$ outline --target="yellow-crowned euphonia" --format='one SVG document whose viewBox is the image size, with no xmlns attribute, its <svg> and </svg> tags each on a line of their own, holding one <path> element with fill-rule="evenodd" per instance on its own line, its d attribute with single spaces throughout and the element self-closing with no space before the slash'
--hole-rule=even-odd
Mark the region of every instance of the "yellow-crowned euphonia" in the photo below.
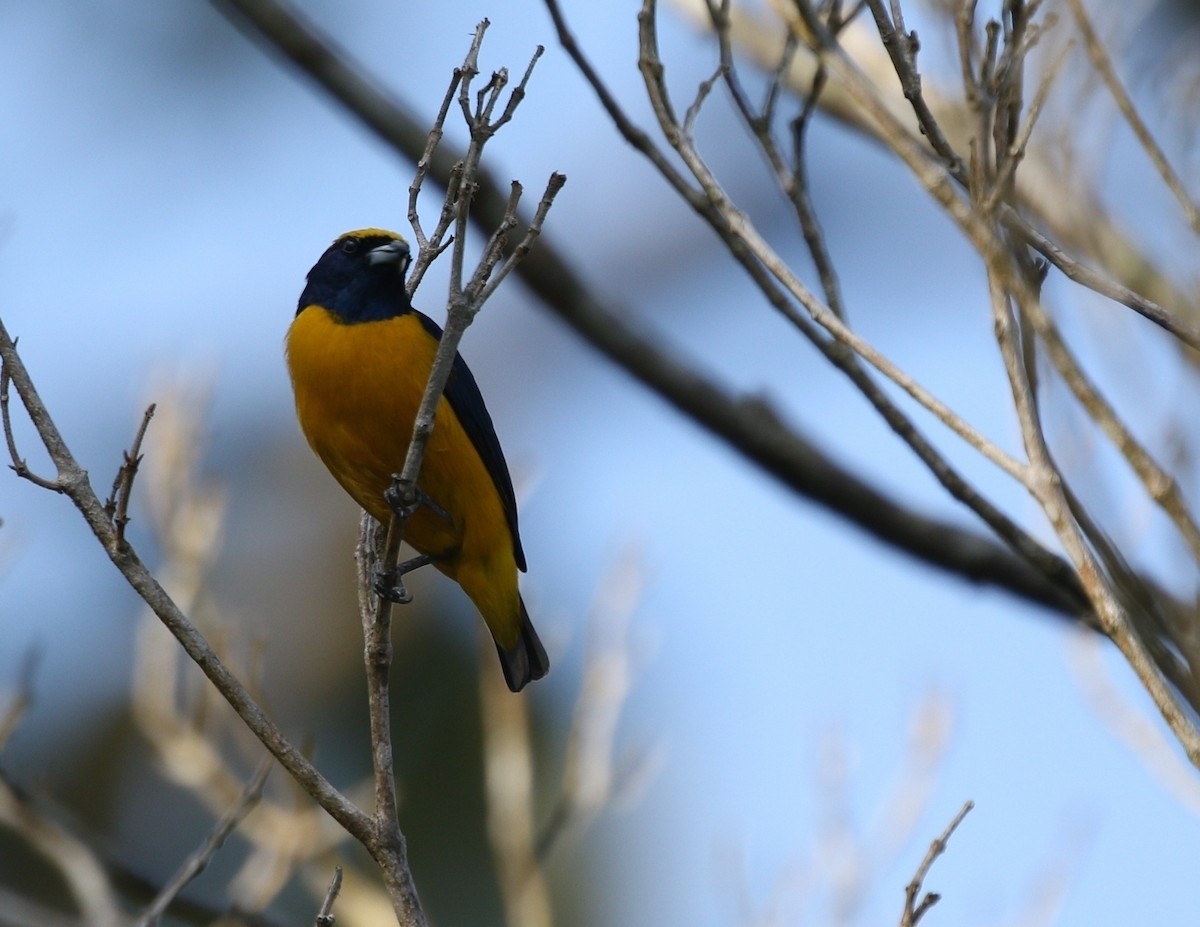
<svg viewBox="0 0 1200 927">
<path fill-rule="evenodd" d="M 309 443 L 339 483 L 360 506 L 385 525 L 392 514 L 384 495 L 405 459 L 416 414 L 441 335 L 439 325 L 412 307 L 404 284 L 410 249 L 394 232 L 371 228 L 346 233 L 335 240 L 311 269 L 287 337 L 286 352 L 300 425 Z M 516 502 L 508 469 L 492 422 L 474 378 L 462 357 L 456 355 L 418 477 L 418 489 L 431 504 L 419 507 L 406 526 L 405 539 L 443 573 L 459 583 L 480 612 L 495 641 L 508 687 L 514 692 L 548 672 L 548 657 L 531 623 L 518 590 L 517 572 L 527 568 L 518 533 Z"/>
</svg>

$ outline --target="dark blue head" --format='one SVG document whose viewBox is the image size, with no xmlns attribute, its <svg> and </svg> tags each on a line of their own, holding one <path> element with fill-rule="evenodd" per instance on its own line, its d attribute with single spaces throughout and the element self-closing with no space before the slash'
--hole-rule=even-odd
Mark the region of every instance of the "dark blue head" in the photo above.
<svg viewBox="0 0 1200 927">
<path fill-rule="evenodd" d="M 320 305 L 329 310 L 339 321 L 347 324 L 383 320 L 410 311 L 411 307 L 405 287 L 405 272 L 410 262 L 409 246 L 400 235 L 382 229 L 368 228 L 343 234 L 328 248 L 307 275 L 307 284 L 299 300 L 297 314 L 310 305 Z"/>
</svg>

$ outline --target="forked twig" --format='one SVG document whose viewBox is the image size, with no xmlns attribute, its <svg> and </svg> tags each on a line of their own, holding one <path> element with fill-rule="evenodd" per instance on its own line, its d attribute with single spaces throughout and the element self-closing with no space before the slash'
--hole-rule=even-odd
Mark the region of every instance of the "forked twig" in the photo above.
<svg viewBox="0 0 1200 927">
<path fill-rule="evenodd" d="M 26 462 L 17 449 L 11 417 L 9 389 L 12 375 L 10 371 L 10 364 L 0 359 L 0 412 L 6 444 L 11 461 L 10 468 L 20 477 L 41 488 L 57 492 L 65 492 L 59 479 L 42 477 L 30 470 Z M 16 349 L 17 339 L 12 339 L 11 343 L 14 354 Z"/>
<path fill-rule="evenodd" d="M 967 800 L 941 835 L 933 840 L 905 891 L 905 904 L 900 921 L 900 927 L 915 927 L 932 906 L 940 900 L 940 895 L 933 892 L 922 894 L 924 882 L 936 860 L 945 852 L 949 840 L 970 811 L 974 808 L 974 801 Z"/>
<path fill-rule="evenodd" d="M 151 419 L 156 409 L 155 403 L 151 403 L 144 412 L 141 422 L 131 445 L 130 450 L 123 452 L 123 461 L 115 477 L 110 495 L 104 504 L 105 511 L 113 522 L 117 543 L 124 543 L 124 532 L 129 521 L 128 507 L 132 492 L 133 484 L 142 460 L 141 446 Z"/>
</svg>

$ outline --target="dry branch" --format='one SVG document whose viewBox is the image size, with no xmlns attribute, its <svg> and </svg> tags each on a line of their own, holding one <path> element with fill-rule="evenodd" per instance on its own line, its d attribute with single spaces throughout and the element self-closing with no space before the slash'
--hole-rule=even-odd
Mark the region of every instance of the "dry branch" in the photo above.
<svg viewBox="0 0 1200 927">
<path fill-rule="evenodd" d="M 664 343 L 664 339 L 630 321 L 635 315 L 605 301 L 567 262 L 550 239 L 545 237 L 516 271 L 542 303 L 588 343 L 688 417 L 744 455 L 746 459 L 799 494 L 839 514 L 884 543 L 968 581 L 993 585 L 1072 619 L 1085 618 L 1090 610 L 1069 566 L 1051 554 L 1038 567 L 980 534 L 922 514 L 851 473 L 780 417 L 760 398 L 729 393 Z M 215 5 L 254 37 L 282 55 L 399 154 L 425 166 L 424 176 L 450 189 L 457 183 L 455 166 L 463 157 L 441 145 L 427 156 L 430 139 L 420 120 L 399 101 L 380 90 L 380 84 L 298 10 L 276 0 L 214 0 Z M 508 205 L 508 194 L 481 169 L 471 219 L 488 230 L 500 225 Z M 645 134 L 632 124 L 621 126 L 636 138 Z"/>
<path fill-rule="evenodd" d="M 933 841 L 905 891 L 905 906 L 899 922 L 901 927 L 915 927 L 932 906 L 940 900 L 940 895 L 932 892 L 922 894 L 924 883 L 933 864 L 945 851 L 949 840 L 970 811 L 974 808 L 974 802 L 967 801 L 949 824 L 943 833 Z"/>
</svg>

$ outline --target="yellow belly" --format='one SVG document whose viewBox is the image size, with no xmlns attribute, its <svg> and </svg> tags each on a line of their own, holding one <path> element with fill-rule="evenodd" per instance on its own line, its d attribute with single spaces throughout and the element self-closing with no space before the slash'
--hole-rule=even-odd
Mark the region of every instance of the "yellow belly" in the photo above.
<svg viewBox="0 0 1200 927">
<path fill-rule="evenodd" d="M 386 524 L 391 514 L 382 494 L 403 466 L 417 409 L 438 345 L 412 313 L 386 320 L 339 325 L 325 308 L 310 305 L 296 317 L 287 336 L 287 358 L 301 427 L 310 445 L 344 489 L 376 519 Z M 449 403 L 441 400 L 418 482 L 419 488 L 450 515 L 450 522 L 425 507 L 412 516 L 404 536 L 418 551 L 432 556 L 439 569 L 461 583 L 499 639 L 513 639 L 521 622 L 511 532 L 494 482 Z"/>
</svg>

